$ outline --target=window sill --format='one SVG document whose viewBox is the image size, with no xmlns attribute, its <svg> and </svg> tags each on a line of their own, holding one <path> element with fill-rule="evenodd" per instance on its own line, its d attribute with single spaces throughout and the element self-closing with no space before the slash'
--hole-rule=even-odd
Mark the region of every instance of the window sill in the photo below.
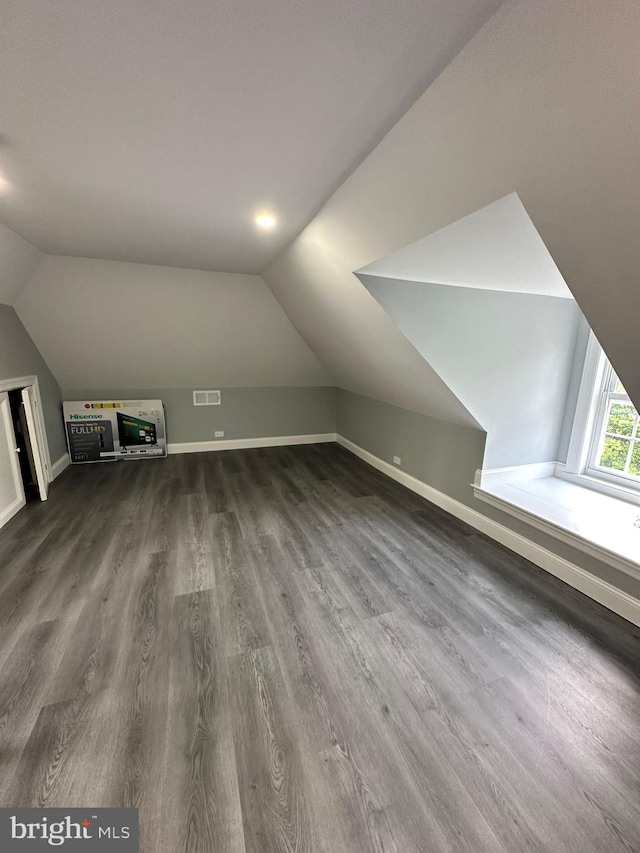
<svg viewBox="0 0 640 853">
<path fill-rule="evenodd" d="M 549 472 L 531 466 L 533 478 L 524 479 L 514 471 L 514 477 L 510 479 L 506 471 L 495 477 L 489 472 L 477 472 L 474 493 L 477 498 L 633 577 L 640 581 L 640 508 L 635 504 L 604 494 L 555 476 L 538 476 Z"/>
<path fill-rule="evenodd" d="M 566 470 L 566 466 L 561 463 L 556 463 L 556 467 L 555 476 L 559 478 L 591 490 L 607 495 L 620 501 L 640 506 L 640 492 L 627 488 L 616 483 L 612 480 L 601 476 L 592 476 L 586 473 L 580 474 L 575 474 Z"/>
</svg>

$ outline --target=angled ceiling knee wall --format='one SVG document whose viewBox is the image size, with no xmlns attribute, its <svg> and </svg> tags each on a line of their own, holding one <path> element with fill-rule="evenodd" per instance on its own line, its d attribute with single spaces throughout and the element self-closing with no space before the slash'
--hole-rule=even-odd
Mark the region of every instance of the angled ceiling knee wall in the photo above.
<svg viewBox="0 0 640 853">
<path fill-rule="evenodd" d="M 637 34 L 640 29 L 640 5 L 629 0 L 610 5 L 580 0 L 567 4 L 508 0 L 335 193 L 297 239 L 265 272 L 266 280 L 288 315 L 342 387 L 418 412 L 452 420 L 468 411 L 432 368 L 420 367 L 418 352 L 394 324 L 352 273 L 516 191 L 563 277 L 636 405 L 640 404 L 640 375 L 637 371 L 640 249 L 637 230 L 640 219 L 640 172 L 637 168 L 637 140 L 640 135 L 640 114 L 636 105 Z M 475 412 L 466 413 L 469 424 Z"/>
<path fill-rule="evenodd" d="M 78 389 L 122 389 L 175 389 L 283 386 L 321 386 L 330 382 L 320 363 L 289 321 L 260 276 L 181 269 L 115 261 L 47 255 L 16 301 L 16 310 L 34 338 L 65 393 Z"/>
<path fill-rule="evenodd" d="M 336 247 L 308 228 L 287 254 L 267 271 L 264 278 L 290 319 L 339 387 L 417 413 L 481 430 L 476 420 L 381 307 L 371 296 L 336 253 Z"/>
<path fill-rule="evenodd" d="M 573 364 L 580 312 L 549 253 L 515 192 L 508 196 L 359 271 L 357 275 L 411 343 L 487 432 L 484 468 L 498 468 L 557 460 Z"/>
</svg>

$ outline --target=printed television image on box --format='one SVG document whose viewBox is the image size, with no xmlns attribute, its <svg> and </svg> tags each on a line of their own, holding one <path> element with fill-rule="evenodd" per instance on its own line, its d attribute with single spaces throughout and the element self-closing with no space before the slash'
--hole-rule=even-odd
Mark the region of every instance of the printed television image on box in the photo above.
<svg viewBox="0 0 640 853">
<path fill-rule="evenodd" d="M 118 434 L 121 448 L 132 448 L 138 446 L 157 446 L 157 437 L 155 424 L 151 422 L 118 411 L 116 414 L 118 426 Z"/>
<path fill-rule="evenodd" d="M 66 401 L 63 405 L 66 435 L 71 462 L 75 464 L 91 462 L 114 461 L 121 459 L 138 459 L 164 457 L 167 453 L 164 408 L 161 400 L 146 400 L 140 401 L 123 400 L 119 401 Z"/>
</svg>

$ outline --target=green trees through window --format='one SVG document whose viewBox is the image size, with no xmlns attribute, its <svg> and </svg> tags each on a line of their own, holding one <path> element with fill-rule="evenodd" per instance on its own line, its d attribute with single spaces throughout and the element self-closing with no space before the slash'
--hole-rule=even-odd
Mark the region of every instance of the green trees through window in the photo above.
<svg viewBox="0 0 640 853">
<path fill-rule="evenodd" d="M 638 413 L 628 398 L 624 399 L 626 393 L 618 381 L 615 393 L 617 399 L 609 399 L 604 432 L 601 442 L 599 457 L 596 463 L 603 468 L 622 473 L 640 477 L 640 419 Z"/>
</svg>

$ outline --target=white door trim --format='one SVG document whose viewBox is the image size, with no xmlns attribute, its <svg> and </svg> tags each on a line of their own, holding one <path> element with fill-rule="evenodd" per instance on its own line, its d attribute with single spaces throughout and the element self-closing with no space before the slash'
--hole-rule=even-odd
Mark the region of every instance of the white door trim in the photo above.
<svg viewBox="0 0 640 853">
<path fill-rule="evenodd" d="M 4 526 L 26 503 L 20 465 L 17 454 L 15 450 L 16 446 L 14 428 L 8 397 L 4 391 L 0 391 L 0 417 L 3 421 L 8 443 L 10 466 L 14 482 L 16 496 L 15 500 L 0 512 L 0 527 Z"/>
<path fill-rule="evenodd" d="M 47 500 L 50 480 L 50 472 L 46 467 L 42 452 L 43 439 L 40 434 L 37 416 L 38 407 L 35 398 L 34 385 L 22 388 L 21 395 L 29 437 L 30 448 L 39 494 L 42 501 Z"/>
<path fill-rule="evenodd" d="M 36 423 L 36 435 L 30 439 L 37 441 L 40 454 L 44 464 L 47 480 L 50 484 L 53 479 L 51 459 L 50 457 L 48 441 L 44 419 L 42 403 L 37 374 L 3 380 L 0 380 L 0 392 L 19 390 L 26 387 L 32 386 L 34 395 Z"/>
</svg>

